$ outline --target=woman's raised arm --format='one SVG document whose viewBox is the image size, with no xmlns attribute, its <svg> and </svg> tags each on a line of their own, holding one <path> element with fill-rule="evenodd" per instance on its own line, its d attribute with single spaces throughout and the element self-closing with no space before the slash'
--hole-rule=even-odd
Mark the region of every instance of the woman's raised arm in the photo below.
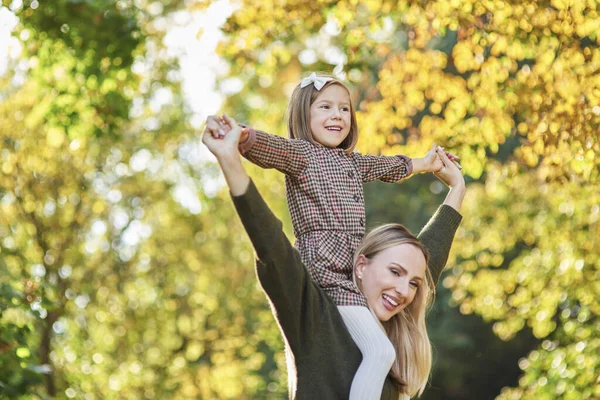
<svg viewBox="0 0 600 400">
<path fill-rule="evenodd" d="M 461 207 L 465 192 L 465 185 L 464 178 L 455 163 L 450 160 L 442 149 L 437 149 L 438 153 L 444 164 L 443 168 L 434 174 L 450 188 L 450 189 L 443 204 L 438 209 L 436 213 L 421 231 L 418 237 L 428 250 L 430 254 L 429 261 L 429 269 L 436 284 L 442 272 L 445 267 L 452 243 L 457 229 L 461 221 L 462 217 L 459 211 Z"/>
<path fill-rule="evenodd" d="M 237 196 L 244 194 L 249 186 L 250 179 L 245 169 L 242 164 L 241 157 L 238 147 L 239 140 L 243 129 L 239 127 L 235 120 L 224 114 L 225 122 L 231 127 L 230 131 L 223 135 L 221 126 L 219 116 L 208 116 L 207 123 L 202 139 L 202 141 L 215 156 L 220 165 L 232 195 Z"/>
<path fill-rule="evenodd" d="M 443 203 L 453 208 L 457 211 L 460 211 L 465 193 L 465 181 L 463 176 L 456 163 L 451 160 L 443 150 L 444 149 L 438 147 L 437 152 L 444 165 L 440 171 L 434 173 L 436 177 L 446 184 L 451 189 Z"/>
<path fill-rule="evenodd" d="M 294 353 L 302 348 L 301 341 L 310 339 L 310 335 L 301 333 L 318 328 L 313 325 L 322 311 L 326 295 L 319 290 L 315 283 L 311 280 L 298 252 L 291 244 L 282 230 L 282 224 L 272 212 L 250 179 L 241 161 L 238 144 L 243 129 L 231 118 L 224 116 L 226 122 L 232 129 L 223 135 L 219 131 L 218 117 L 209 117 L 202 141 L 217 158 L 231 192 L 233 203 L 256 252 L 257 259 L 256 270 L 259 281 L 275 309 L 278 322 L 284 332 L 287 342 Z"/>
</svg>

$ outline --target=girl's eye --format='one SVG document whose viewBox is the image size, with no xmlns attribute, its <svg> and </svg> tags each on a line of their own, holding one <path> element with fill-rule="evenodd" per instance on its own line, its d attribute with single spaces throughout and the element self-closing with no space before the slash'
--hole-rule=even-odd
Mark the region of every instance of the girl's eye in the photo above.
<svg viewBox="0 0 600 400">
<path fill-rule="evenodd" d="M 392 274 L 394 274 L 396 276 L 400 276 L 400 274 L 398 270 L 394 269 L 391 270 Z"/>
<path fill-rule="evenodd" d="M 322 105 L 321 108 L 327 109 L 330 107 L 327 105 Z"/>
<path fill-rule="evenodd" d="M 349 108 L 345 107 L 343 107 L 342 110 L 343 111 L 347 112 L 350 111 Z"/>
<path fill-rule="evenodd" d="M 413 286 L 413 288 L 418 289 L 419 285 L 417 282 L 412 281 L 411 283 L 410 281 L 411 286 Z"/>
</svg>

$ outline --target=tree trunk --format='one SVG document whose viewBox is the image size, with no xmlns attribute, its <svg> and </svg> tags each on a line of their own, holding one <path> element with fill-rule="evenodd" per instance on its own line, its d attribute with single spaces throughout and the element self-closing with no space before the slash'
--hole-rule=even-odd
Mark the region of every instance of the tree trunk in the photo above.
<svg viewBox="0 0 600 400">
<path fill-rule="evenodd" d="M 45 376 L 45 385 L 48 396 L 53 397 L 56 395 L 56 389 L 54 379 L 54 370 L 50 358 L 52 333 L 53 334 L 52 326 L 58 317 L 58 312 L 48 312 L 47 318 L 43 322 L 41 341 L 39 350 L 40 364 L 50 366 L 50 371 Z"/>
</svg>

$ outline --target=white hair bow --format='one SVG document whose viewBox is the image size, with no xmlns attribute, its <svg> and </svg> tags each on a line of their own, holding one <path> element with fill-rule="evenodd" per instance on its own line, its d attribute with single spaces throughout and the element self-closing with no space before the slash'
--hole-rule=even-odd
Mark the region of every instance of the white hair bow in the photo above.
<svg viewBox="0 0 600 400">
<path fill-rule="evenodd" d="M 300 87 L 303 88 L 311 84 L 312 83 L 317 90 L 319 90 L 328 82 L 334 79 L 330 77 L 318 76 L 313 72 L 309 77 L 302 79 L 301 84 L 300 82 Z"/>
</svg>

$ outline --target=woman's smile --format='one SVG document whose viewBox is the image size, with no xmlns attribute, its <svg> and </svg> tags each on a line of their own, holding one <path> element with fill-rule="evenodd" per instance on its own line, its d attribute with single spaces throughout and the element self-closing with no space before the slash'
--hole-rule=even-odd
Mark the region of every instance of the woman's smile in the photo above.
<svg viewBox="0 0 600 400">
<path fill-rule="evenodd" d="M 393 312 L 399 305 L 399 301 L 393 297 L 384 293 L 383 295 L 382 293 L 382 299 L 384 306 L 388 311 Z"/>
<path fill-rule="evenodd" d="M 417 292 L 419 286 L 425 280 L 426 263 L 424 254 L 419 248 L 411 244 L 403 243 L 384 249 L 370 259 L 363 256 L 362 262 L 357 263 L 357 273 L 360 273 L 360 287 L 374 313 L 380 321 L 387 321 L 392 317 L 411 304 Z"/>
</svg>

